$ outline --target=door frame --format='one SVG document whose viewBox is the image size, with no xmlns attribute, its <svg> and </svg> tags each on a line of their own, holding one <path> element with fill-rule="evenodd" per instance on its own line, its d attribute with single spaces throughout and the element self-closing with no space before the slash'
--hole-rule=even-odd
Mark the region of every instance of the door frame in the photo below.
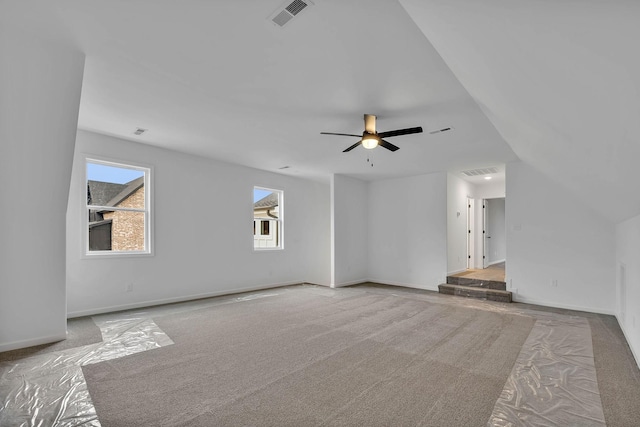
<svg viewBox="0 0 640 427">
<path fill-rule="evenodd" d="M 474 269 L 476 264 L 475 253 L 475 199 L 467 197 L 467 260 L 466 269 Z"/>
<path fill-rule="evenodd" d="M 484 269 L 488 267 L 488 256 L 487 256 L 489 252 L 488 247 L 489 243 L 488 238 L 490 238 L 488 235 L 487 225 L 488 225 L 487 203 L 487 199 L 482 199 L 482 219 L 483 223 L 482 228 L 483 226 L 482 234 L 483 242 L 482 249 L 483 247 L 482 264 L 482 268 Z"/>
</svg>

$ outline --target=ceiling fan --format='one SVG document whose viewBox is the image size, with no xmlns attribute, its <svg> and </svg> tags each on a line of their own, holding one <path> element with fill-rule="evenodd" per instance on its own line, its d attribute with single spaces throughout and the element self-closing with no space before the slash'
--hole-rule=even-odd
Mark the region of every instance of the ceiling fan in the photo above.
<svg viewBox="0 0 640 427">
<path fill-rule="evenodd" d="M 324 135 L 330 135 L 351 136 L 361 138 L 361 140 L 344 150 L 342 152 L 348 152 L 360 145 L 367 149 L 373 149 L 379 145 L 393 152 L 400 148 L 382 138 L 391 138 L 392 137 L 417 133 L 422 133 L 423 131 L 422 127 L 415 127 L 390 131 L 387 131 L 378 133 L 376 130 L 376 116 L 374 115 L 364 114 L 365 129 L 362 135 L 340 133 L 322 132 L 320 133 Z"/>
</svg>

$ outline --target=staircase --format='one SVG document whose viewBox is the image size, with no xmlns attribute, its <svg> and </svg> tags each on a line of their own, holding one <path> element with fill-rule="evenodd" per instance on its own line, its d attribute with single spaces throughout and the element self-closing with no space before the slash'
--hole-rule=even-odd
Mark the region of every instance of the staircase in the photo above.
<svg viewBox="0 0 640 427">
<path fill-rule="evenodd" d="M 451 276 L 447 276 L 447 284 L 439 284 L 439 293 L 493 301 L 504 302 L 512 302 L 512 293 L 506 290 L 506 283 L 501 281 L 484 280 L 466 277 Z"/>
</svg>

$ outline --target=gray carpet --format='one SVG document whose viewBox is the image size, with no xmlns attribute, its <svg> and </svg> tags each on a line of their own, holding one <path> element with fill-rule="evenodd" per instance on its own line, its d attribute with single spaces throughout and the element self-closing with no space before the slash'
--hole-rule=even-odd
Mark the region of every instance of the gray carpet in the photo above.
<svg viewBox="0 0 640 427">
<path fill-rule="evenodd" d="M 633 427 L 640 426 L 640 371 L 617 320 L 614 316 L 519 303 L 518 306 L 523 308 L 574 316 L 580 316 L 587 319 L 591 329 L 594 360 L 596 371 L 599 391 L 606 423 L 610 427 Z"/>
<path fill-rule="evenodd" d="M 0 353 L 0 362 L 10 361 L 41 354 L 83 346 L 85 345 L 97 343 L 102 341 L 101 331 L 96 325 L 90 317 L 81 317 L 67 320 L 67 339 L 58 342 L 9 351 Z"/>
<path fill-rule="evenodd" d="M 480 426 L 486 424 L 519 352 L 534 323 L 529 317 L 433 303 L 411 298 L 411 293 L 365 292 L 347 289 L 335 290 L 300 287 L 273 291 L 277 295 L 157 318 L 156 323 L 175 341 L 173 345 L 122 358 L 83 367 L 84 375 L 102 426 L 221 426 L 234 425 L 287 426 L 355 425 L 370 426 Z"/>
<path fill-rule="evenodd" d="M 588 318 L 592 332 L 594 358 L 605 419 L 608 426 L 640 426 L 640 372 L 634 360 L 633 356 L 615 317 L 600 315 L 590 315 Z"/>
</svg>

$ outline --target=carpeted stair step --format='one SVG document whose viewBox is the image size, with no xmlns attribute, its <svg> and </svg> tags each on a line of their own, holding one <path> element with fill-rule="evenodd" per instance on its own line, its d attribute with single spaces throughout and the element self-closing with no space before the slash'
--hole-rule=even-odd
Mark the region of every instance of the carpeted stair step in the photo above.
<svg viewBox="0 0 640 427">
<path fill-rule="evenodd" d="M 501 281 L 485 280 L 475 278 L 471 278 L 455 276 L 447 276 L 446 284 L 484 288 L 500 290 L 506 290 L 506 282 Z"/>
<path fill-rule="evenodd" d="M 502 302 L 512 302 L 512 294 L 510 291 L 471 286 L 448 284 L 439 284 L 439 293 L 451 295 L 462 296 L 470 298 L 486 299 L 486 300 Z"/>
</svg>

